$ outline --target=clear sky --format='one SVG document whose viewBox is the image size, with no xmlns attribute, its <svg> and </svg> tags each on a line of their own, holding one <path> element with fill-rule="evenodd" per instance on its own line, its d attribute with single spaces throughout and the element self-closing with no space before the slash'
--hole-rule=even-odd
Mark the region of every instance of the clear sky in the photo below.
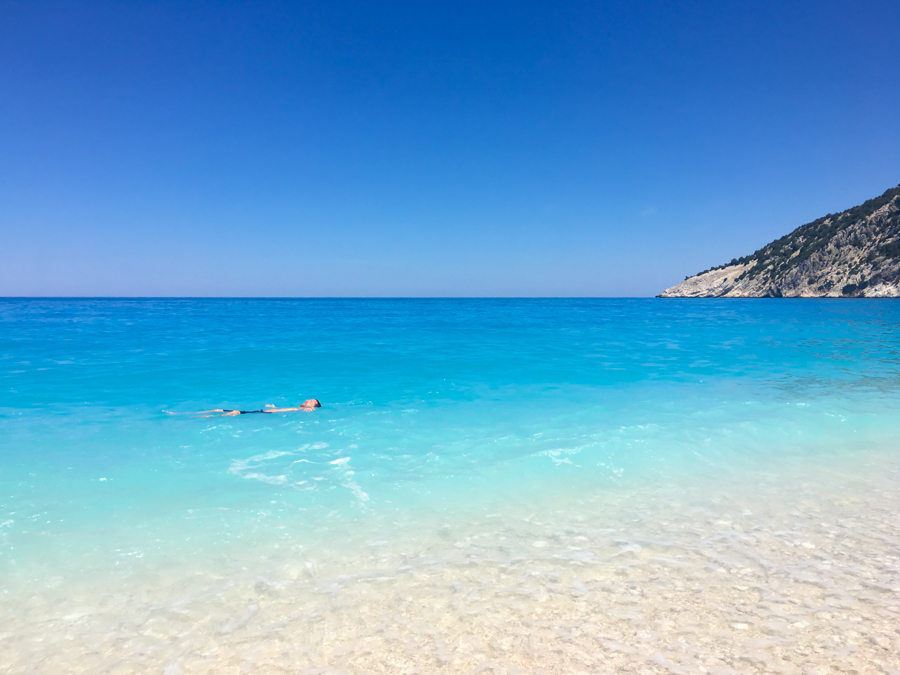
<svg viewBox="0 0 900 675">
<path fill-rule="evenodd" d="M 818 216 L 852 206 L 900 183 L 900 1 L 778 1 L 401 2 L 0 2 L 0 295 L 449 296 L 650 296 L 696 272 L 744 254 Z"/>
</svg>

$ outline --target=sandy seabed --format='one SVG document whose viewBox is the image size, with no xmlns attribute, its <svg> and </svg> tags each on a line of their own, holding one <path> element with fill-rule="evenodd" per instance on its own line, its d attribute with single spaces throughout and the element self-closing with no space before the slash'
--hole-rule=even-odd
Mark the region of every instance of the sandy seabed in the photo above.
<svg viewBox="0 0 900 675">
<path fill-rule="evenodd" d="M 48 579 L 37 588 L 5 588 L 0 607 L 0 663 L 5 673 L 161 673 L 166 674 L 411 673 L 799 673 L 900 673 L 900 466 L 891 450 L 830 466 L 807 464 L 695 482 L 629 484 L 619 488 L 522 498 L 519 503 L 464 514 L 428 514 L 337 537 L 323 533 L 322 546 L 301 545 L 286 537 L 267 547 L 228 552 L 215 559 L 136 565 L 128 575 L 75 580 Z"/>
</svg>

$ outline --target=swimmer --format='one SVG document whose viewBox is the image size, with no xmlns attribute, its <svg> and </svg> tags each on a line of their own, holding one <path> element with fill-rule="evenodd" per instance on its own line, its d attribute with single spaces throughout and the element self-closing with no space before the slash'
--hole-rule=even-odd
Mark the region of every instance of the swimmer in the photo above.
<svg viewBox="0 0 900 675">
<path fill-rule="evenodd" d="M 176 413 L 166 410 L 162 411 L 169 414 L 194 414 L 201 415 L 205 417 L 228 416 L 234 416 L 246 414 L 291 412 L 296 411 L 312 412 L 316 408 L 322 407 L 320 403 L 317 399 L 308 399 L 298 407 L 278 408 L 271 404 L 266 404 L 263 409 L 255 410 L 242 410 L 216 409 L 201 411 L 190 413 Z"/>
</svg>

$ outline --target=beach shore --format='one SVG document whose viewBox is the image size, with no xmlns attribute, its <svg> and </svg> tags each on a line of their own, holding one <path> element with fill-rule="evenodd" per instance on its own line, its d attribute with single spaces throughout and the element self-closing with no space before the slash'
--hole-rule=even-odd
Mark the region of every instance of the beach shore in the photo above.
<svg viewBox="0 0 900 675">
<path fill-rule="evenodd" d="M 206 560 L 132 562 L 129 569 L 111 570 L 107 578 L 49 579 L 43 588 L 6 588 L 0 614 L 0 658 L 10 673 L 102 672 L 107 673 L 550 673 L 892 673 L 900 667 L 900 469 L 889 448 L 825 467 L 808 461 L 709 480 L 640 483 L 610 490 L 558 490 L 447 513 L 434 512 L 348 522 L 314 550 L 285 536 L 263 548 L 222 550 Z"/>
</svg>

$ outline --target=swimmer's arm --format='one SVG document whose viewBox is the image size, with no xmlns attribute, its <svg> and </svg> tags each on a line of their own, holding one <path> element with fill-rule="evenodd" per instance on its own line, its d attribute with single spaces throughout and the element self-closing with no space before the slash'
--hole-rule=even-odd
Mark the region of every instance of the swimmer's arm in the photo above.
<svg viewBox="0 0 900 675">
<path fill-rule="evenodd" d="M 310 406 L 304 406 L 284 408 L 275 408 L 267 405 L 263 412 L 266 413 L 270 413 L 287 412 L 298 411 L 311 412 L 315 410 L 315 408 Z"/>
</svg>

